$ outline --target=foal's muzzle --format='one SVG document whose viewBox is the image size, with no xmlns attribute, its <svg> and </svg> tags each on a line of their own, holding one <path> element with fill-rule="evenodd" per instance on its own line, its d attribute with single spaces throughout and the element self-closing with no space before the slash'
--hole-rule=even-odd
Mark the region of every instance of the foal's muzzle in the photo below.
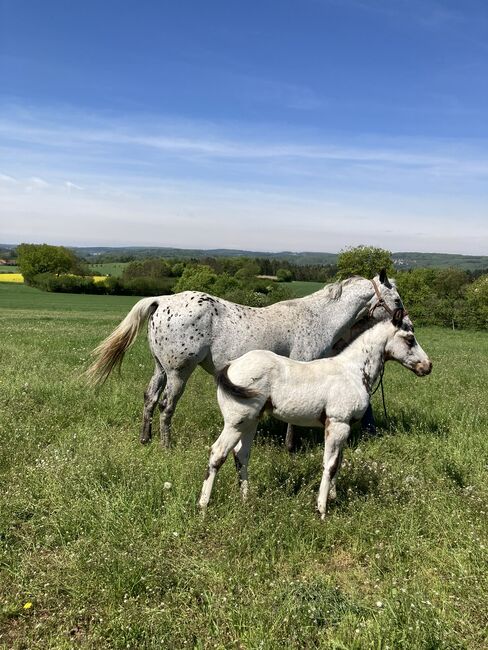
<svg viewBox="0 0 488 650">
<path fill-rule="evenodd" d="M 418 376 L 425 376 L 431 373 L 432 369 L 432 363 L 429 359 L 425 361 L 417 363 L 414 369 L 415 374 Z"/>
</svg>

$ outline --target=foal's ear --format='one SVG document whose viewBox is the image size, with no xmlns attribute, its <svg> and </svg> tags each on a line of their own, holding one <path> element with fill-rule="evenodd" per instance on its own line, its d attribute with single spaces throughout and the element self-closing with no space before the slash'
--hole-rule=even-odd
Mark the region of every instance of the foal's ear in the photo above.
<svg viewBox="0 0 488 650">
<path fill-rule="evenodd" d="M 399 328 L 402 324 L 405 314 L 405 312 L 403 308 L 398 308 L 394 310 L 392 318 L 392 322 L 395 327 Z"/>
<path fill-rule="evenodd" d="M 386 268 L 382 268 L 379 273 L 379 279 L 382 284 L 385 284 L 388 280 Z"/>
</svg>

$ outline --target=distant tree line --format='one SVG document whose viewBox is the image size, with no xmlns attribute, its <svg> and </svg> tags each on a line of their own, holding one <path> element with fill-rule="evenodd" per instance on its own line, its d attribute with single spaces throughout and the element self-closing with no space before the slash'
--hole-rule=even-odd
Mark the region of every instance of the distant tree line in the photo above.
<svg viewBox="0 0 488 650">
<path fill-rule="evenodd" d="M 390 276 L 394 274 L 400 294 L 413 320 L 418 324 L 446 326 L 456 328 L 488 328 L 488 271 L 469 272 L 456 268 L 449 269 L 419 268 L 395 273 L 390 252 L 379 248 L 364 246 L 346 249 L 339 254 L 337 266 L 299 265 L 277 259 L 238 257 L 209 257 L 201 259 L 165 259 L 159 258 L 137 259 L 126 265 L 120 278 L 110 277 L 95 282 L 88 266 L 69 249 L 59 246 L 20 244 L 16 251 L 19 267 L 26 283 L 47 291 L 79 293 L 141 295 L 162 295 L 187 290 L 200 290 L 243 304 L 261 306 L 292 297 L 288 283 L 293 280 L 328 282 L 356 275 L 372 278 L 381 268 L 386 268 Z"/>
</svg>

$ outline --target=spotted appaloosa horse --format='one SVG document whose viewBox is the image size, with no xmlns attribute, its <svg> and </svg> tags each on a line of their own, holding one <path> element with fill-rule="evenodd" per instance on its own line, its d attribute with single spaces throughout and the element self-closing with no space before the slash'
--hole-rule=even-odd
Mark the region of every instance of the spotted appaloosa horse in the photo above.
<svg viewBox="0 0 488 650">
<path fill-rule="evenodd" d="M 365 320 L 374 321 L 388 319 L 395 309 L 404 306 L 393 282 L 388 280 L 386 272 L 382 271 L 374 280 L 356 277 L 332 284 L 306 297 L 279 302 L 267 307 L 255 308 L 239 305 L 204 293 L 188 291 L 169 296 L 151 297 L 140 300 L 108 338 L 97 347 L 93 354 L 97 357 L 86 373 L 93 383 L 103 382 L 115 366 L 120 365 L 125 353 L 135 339 L 144 321 L 148 318 L 148 336 L 150 348 L 155 360 L 155 371 L 145 393 L 141 442 L 148 442 L 151 437 L 151 427 L 153 412 L 164 390 L 160 404 L 160 431 L 162 444 L 169 447 L 171 418 L 188 379 L 198 364 L 213 375 L 234 359 L 251 350 L 264 349 L 298 360 L 307 361 L 335 354 L 333 347 L 343 337 L 348 337 L 352 327 Z M 286 442 L 291 441 L 291 427 Z"/>
<path fill-rule="evenodd" d="M 369 403 L 372 388 L 385 362 L 390 359 L 396 360 L 419 376 L 431 373 L 432 363 L 414 337 L 412 323 L 401 308 L 394 311 L 392 320 L 379 323 L 364 332 L 336 357 L 306 362 L 296 361 L 265 350 L 252 351 L 233 361 L 218 374 L 218 401 L 224 420 L 223 431 L 212 447 L 207 474 L 203 484 L 199 505 L 204 511 L 209 501 L 215 476 L 230 451 L 234 450 L 242 497 L 246 499 L 248 488 L 248 465 L 251 445 L 261 415 L 265 410 L 284 422 L 311 427 L 325 427 L 325 442 L 322 478 L 317 505 L 321 518 L 325 516 L 328 497 L 335 498 L 335 484 L 342 457 L 342 450 L 349 435 L 351 421 L 361 418 Z"/>
</svg>

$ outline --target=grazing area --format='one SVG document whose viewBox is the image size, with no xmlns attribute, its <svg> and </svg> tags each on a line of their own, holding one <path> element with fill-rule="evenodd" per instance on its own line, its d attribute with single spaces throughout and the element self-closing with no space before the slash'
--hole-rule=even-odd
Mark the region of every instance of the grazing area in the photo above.
<svg viewBox="0 0 488 650">
<path fill-rule="evenodd" d="M 389 423 L 381 415 L 379 391 L 373 399 L 380 426 L 378 435 L 365 437 L 355 430 L 346 448 L 335 501 L 323 523 L 315 513 L 315 498 L 320 481 L 323 446 L 320 430 L 303 435 L 299 450 L 292 456 L 284 450 L 282 425 L 264 419 L 252 448 L 249 502 L 243 507 L 231 462 L 224 464 L 205 520 L 196 507 L 210 447 L 222 428 L 213 379 L 197 368 L 173 418 L 174 448 L 164 451 L 156 441 L 145 447 L 138 442 L 144 390 L 154 367 L 144 334 L 125 357 L 121 379 L 114 375 L 100 391 L 89 390 L 80 375 L 89 363 L 89 353 L 120 321 L 138 297 L 45 293 L 27 286 L 2 282 L 0 286 L 0 396 L 0 647 L 11 648 L 330 648 L 481 649 L 487 646 L 488 538 L 488 401 L 488 333 L 428 327 L 416 328 L 416 337 L 435 365 L 431 376 L 421 379 L 394 363 L 386 365 L 385 384 Z"/>
<path fill-rule="evenodd" d="M 110 263 L 93 263 L 89 265 L 90 272 L 96 275 L 105 276 L 120 277 L 123 273 L 128 264 L 123 262 L 114 262 Z"/>
</svg>

